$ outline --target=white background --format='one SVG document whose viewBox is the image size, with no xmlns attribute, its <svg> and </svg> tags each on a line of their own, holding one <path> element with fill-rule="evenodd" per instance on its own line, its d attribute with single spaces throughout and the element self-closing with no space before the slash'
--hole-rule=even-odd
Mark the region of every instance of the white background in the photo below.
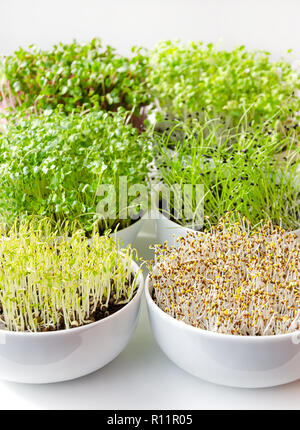
<svg viewBox="0 0 300 430">
<path fill-rule="evenodd" d="M 161 39 L 201 40 L 207 42 L 221 43 L 223 48 L 232 48 L 239 44 L 245 44 L 248 48 L 269 50 L 274 58 L 285 56 L 288 48 L 294 49 L 291 61 L 300 61 L 300 2 L 296 0 L 197 0 L 105 0 L 0 0 L 0 53 L 8 54 L 21 47 L 34 43 L 45 49 L 58 41 L 69 42 L 74 38 L 84 42 L 95 36 L 101 37 L 104 42 L 113 45 L 122 53 L 128 53 L 131 45 L 142 45 L 151 47 Z M 78 380 L 52 385 L 25 385 L 0 382 L 0 409 L 52 408 L 143 409 L 203 409 L 268 408 L 273 409 L 300 408 L 300 381 L 280 387 L 255 390 L 227 388 L 214 385 L 193 377 L 178 368 L 164 356 L 153 339 L 143 303 L 139 325 L 130 343 L 117 359 L 100 371 Z"/>
<path fill-rule="evenodd" d="M 44 48 L 60 41 L 69 42 L 75 38 L 81 41 L 86 41 L 95 36 L 101 37 L 105 43 L 113 45 L 122 53 L 127 53 L 132 45 L 140 45 L 151 47 L 161 39 L 201 40 L 205 42 L 219 42 L 222 38 L 222 46 L 230 48 L 243 43 L 250 49 L 267 49 L 277 58 L 285 54 L 288 48 L 293 48 L 295 58 L 300 60 L 299 28 L 300 22 L 300 5 L 298 0 L 99 0 L 0 0 L 0 53 L 11 53 L 20 46 L 27 46 L 33 42 Z"/>
</svg>

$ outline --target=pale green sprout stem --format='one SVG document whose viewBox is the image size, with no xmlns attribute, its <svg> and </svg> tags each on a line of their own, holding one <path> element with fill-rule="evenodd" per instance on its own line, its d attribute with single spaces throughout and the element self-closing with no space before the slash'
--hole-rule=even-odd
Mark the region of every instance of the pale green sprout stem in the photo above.
<svg viewBox="0 0 300 430">
<path fill-rule="evenodd" d="M 116 242 L 107 235 L 100 236 L 94 232 L 91 240 L 86 238 L 83 231 L 77 230 L 69 237 L 70 226 L 65 226 L 65 231 L 60 237 L 54 233 L 48 220 L 38 221 L 23 221 L 13 227 L 7 234 L 1 225 L 0 248 L 0 322 L 4 323 L 7 329 L 13 331 L 43 331 L 75 327 L 94 321 L 93 313 L 98 309 L 102 311 L 108 310 L 111 304 L 117 305 L 126 304 L 132 297 L 137 286 L 136 277 L 133 273 L 131 264 L 133 260 L 131 247 L 121 251 Z"/>
</svg>

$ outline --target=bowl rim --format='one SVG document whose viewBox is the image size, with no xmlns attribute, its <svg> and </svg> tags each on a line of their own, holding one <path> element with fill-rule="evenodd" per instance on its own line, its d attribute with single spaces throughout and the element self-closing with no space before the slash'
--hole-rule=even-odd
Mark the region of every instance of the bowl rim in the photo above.
<svg viewBox="0 0 300 430">
<path fill-rule="evenodd" d="M 84 331 L 94 327 L 98 325 L 104 325 L 106 322 L 111 320 L 128 311 L 129 307 L 132 307 L 132 304 L 139 300 L 143 291 L 144 287 L 144 278 L 142 270 L 136 262 L 133 259 L 131 262 L 131 268 L 133 272 L 137 277 L 138 287 L 135 294 L 133 298 L 120 309 L 114 313 L 100 320 L 87 324 L 77 327 L 66 329 L 49 331 L 45 332 L 15 331 L 0 329 L 0 336 L 27 337 L 34 337 L 59 336 L 73 334 L 77 334 Z"/>
<path fill-rule="evenodd" d="M 259 336 L 248 335 L 248 336 L 239 335 L 235 335 L 215 332 L 191 326 L 183 321 L 174 318 L 162 310 L 154 301 L 150 293 L 150 288 L 152 291 L 152 287 L 149 282 L 150 276 L 150 272 L 147 276 L 145 283 L 145 293 L 146 301 L 148 306 L 148 310 L 153 309 L 160 317 L 165 319 L 167 323 L 168 322 L 178 327 L 178 329 L 183 329 L 192 333 L 205 336 L 212 337 L 219 339 L 228 340 L 236 342 L 275 342 L 280 340 L 285 339 L 291 338 L 295 336 L 300 336 L 300 330 L 289 333 L 273 335 Z M 300 348 L 300 343 L 298 345 Z"/>
<path fill-rule="evenodd" d="M 133 221 L 130 225 L 119 230 L 118 228 L 113 230 L 109 233 L 109 237 L 118 239 L 119 240 L 121 238 L 117 237 L 121 234 L 126 233 L 132 230 L 137 227 L 140 226 L 142 219 L 145 214 L 142 215 L 142 216 L 135 220 L 131 219 Z"/>
<path fill-rule="evenodd" d="M 195 233 L 206 234 L 202 231 L 199 231 L 183 225 L 178 222 L 174 221 L 169 218 L 163 213 L 162 214 L 161 210 L 157 209 L 159 213 L 158 215 L 158 219 L 169 222 L 169 226 L 165 227 L 169 230 L 172 230 L 173 227 L 175 229 L 178 228 L 182 229 L 186 232 L 190 232 Z M 300 227 L 299 229 L 288 231 L 286 232 L 289 233 L 294 233 L 300 240 Z"/>
</svg>

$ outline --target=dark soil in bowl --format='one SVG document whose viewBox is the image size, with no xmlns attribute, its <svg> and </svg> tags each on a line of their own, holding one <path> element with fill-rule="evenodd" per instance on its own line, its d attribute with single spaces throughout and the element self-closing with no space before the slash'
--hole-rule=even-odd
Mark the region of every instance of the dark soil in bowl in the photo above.
<svg viewBox="0 0 300 430">
<path fill-rule="evenodd" d="M 84 324 L 80 323 L 77 319 L 73 320 L 70 328 L 75 328 L 85 326 L 92 323 L 99 321 L 107 317 L 112 315 L 120 310 L 128 304 L 135 297 L 137 290 L 135 290 L 130 301 L 126 303 L 116 303 L 113 296 L 109 301 L 108 306 L 102 303 L 99 303 L 94 311 L 91 310 L 89 318 Z M 65 321 L 63 315 L 61 308 L 57 311 L 60 315 L 57 325 L 53 325 L 46 327 L 41 328 L 40 332 L 44 332 L 64 330 L 66 329 Z M 3 316 L 3 309 L 0 301 L 0 330 L 4 330 L 6 329 Z M 134 276 L 135 275 L 131 274 L 130 285 L 134 282 Z M 125 300 L 123 296 L 119 301 Z M 36 317 L 38 321 L 41 317 Z"/>
</svg>

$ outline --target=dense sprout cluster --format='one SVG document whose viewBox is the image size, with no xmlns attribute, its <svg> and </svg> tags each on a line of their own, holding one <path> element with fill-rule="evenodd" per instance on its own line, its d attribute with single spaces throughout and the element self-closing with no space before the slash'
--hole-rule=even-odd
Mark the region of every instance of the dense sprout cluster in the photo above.
<svg viewBox="0 0 300 430">
<path fill-rule="evenodd" d="M 100 237 L 95 231 L 90 241 L 85 236 L 84 231 L 74 230 L 73 235 L 69 237 L 69 231 L 65 231 L 58 239 L 48 220 L 40 222 L 32 221 L 13 227 L 7 234 L 2 228 L 0 238 L 0 327 L 14 331 L 45 331 L 76 327 L 90 323 L 108 315 L 112 308 L 116 310 L 132 298 L 137 286 L 136 277 L 132 269 L 132 252 L 130 248 L 120 251 L 115 241 L 106 235 Z"/>
<path fill-rule="evenodd" d="M 300 225 L 300 196 L 299 145 L 295 130 L 291 130 L 285 137 L 280 136 L 267 122 L 254 129 L 242 126 L 224 130 L 214 121 L 207 120 L 203 122 L 194 118 L 189 124 L 172 121 L 163 134 L 155 134 L 154 143 L 155 157 L 159 180 L 170 187 L 174 184 L 204 184 L 203 202 L 196 200 L 191 200 L 191 213 L 196 213 L 201 208 L 200 203 L 204 205 L 204 213 L 210 216 L 210 222 L 216 224 L 225 211 L 236 210 L 246 217 L 254 224 L 263 218 L 277 224 L 282 221 L 284 229 L 297 229 Z M 190 220 L 183 217 L 175 221 L 184 225 L 189 224 Z M 174 198 L 170 206 L 170 213 L 165 215 L 174 217 Z"/>
<path fill-rule="evenodd" d="M 145 81 L 148 60 L 141 50 L 133 48 L 133 56 L 129 58 L 117 54 L 113 48 L 109 46 L 103 47 L 99 39 L 93 39 L 90 43 L 80 44 L 75 41 L 70 44 L 59 44 L 48 50 L 41 50 L 32 45 L 27 51 L 21 48 L 12 55 L 5 57 L 2 62 L 2 73 L 0 98 L 5 104 L 20 109 L 26 109 L 33 108 L 36 113 L 49 108 L 53 109 L 59 106 L 67 112 L 95 107 L 106 110 L 116 110 L 120 105 L 127 110 L 139 112 L 139 108 L 149 102 L 149 98 Z"/>
<path fill-rule="evenodd" d="M 188 233 L 185 238 L 180 238 L 178 249 L 166 245 L 156 245 L 156 263 L 150 276 L 150 283 L 153 287 L 153 298 L 157 305 L 164 311 L 176 319 L 201 329 L 226 334 L 259 336 L 289 333 L 300 329 L 300 287 L 299 283 L 300 261 L 300 243 L 294 233 L 287 233 L 279 227 L 268 223 L 253 230 L 245 218 L 233 223 L 228 214 L 208 233 Z"/>
<path fill-rule="evenodd" d="M 32 215 L 47 216 L 57 222 L 77 221 L 86 231 L 90 231 L 94 222 L 98 219 L 99 231 L 104 232 L 107 228 L 126 227 L 131 222 L 131 218 L 121 219 L 117 211 L 115 219 L 102 219 L 97 212 L 98 189 L 101 184 L 113 185 L 118 191 L 119 177 L 126 175 L 128 186 L 137 183 L 147 184 L 147 166 L 151 158 L 145 137 L 138 134 L 137 130 L 130 125 L 125 125 L 125 112 L 112 113 L 101 111 L 93 111 L 85 114 L 71 114 L 67 116 L 63 113 L 49 112 L 36 117 L 21 116 L 8 123 L 6 134 L 0 136 L 0 217 L 2 223 L 9 225 L 17 218 Z M 132 211 L 139 210 L 133 196 L 127 199 Z M 108 195 L 107 199 L 113 199 L 113 195 Z"/>
<path fill-rule="evenodd" d="M 248 52 L 243 45 L 231 51 L 217 49 L 211 44 L 205 46 L 200 42 L 193 42 L 186 44 L 179 42 L 163 41 L 150 53 L 150 72 L 148 78 L 149 84 L 163 111 L 185 120 L 189 114 L 200 113 L 204 110 L 209 113 L 211 118 L 223 116 L 229 126 L 240 124 L 242 117 L 256 125 L 268 119 L 272 119 L 274 126 L 282 131 L 289 125 L 297 126 L 299 122 L 300 102 L 299 94 L 300 84 L 300 76 L 286 60 L 271 61 L 269 52 L 260 51 Z"/>
</svg>

